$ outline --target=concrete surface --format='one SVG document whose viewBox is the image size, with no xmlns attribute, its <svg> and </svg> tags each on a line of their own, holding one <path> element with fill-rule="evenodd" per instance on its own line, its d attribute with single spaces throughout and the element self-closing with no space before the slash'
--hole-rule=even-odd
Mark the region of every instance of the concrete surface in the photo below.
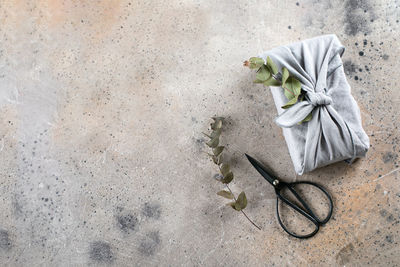
<svg viewBox="0 0 400 267">
<path fill-rule="evenodd" d="M 399 32 L 400 4 L 399 0 L 247 1 L 145 1 L 1 0 L 0 5 L 0 171 L 0 266 L 71 266 L 102 265 L 129 266 L 318 266 L 322 265 L 339 266 L 393 266 L 400 265 L 400 200 L 399 161 L 400 63 Z M 333 219 L 312 239 L 299 241 L 288 237 L 278 226 L 275 215 L 275 201 L 272 189 L 252 168 L 241 153 L 247 151 L 266 162 L 286 181 L 296 180 L 281 129 L 272 122 L 276 114 L 269 89 L 252 83 L 255 74 L 242 67 L 242 61 L 272 47 L 325 33 L 336 33 L 346 47 L 343 59 L 353 93 L 362 111 L 363 124 L 371 139 L 371 148 L 366 158 L 350 166 L 340 163 L 310 173 L 300 178 L 320 182 L 333 193 L 335 204 Z M 216 114 L 229 118 L 222 138 L 236 177 L 232 188 L 237 193 L 245 189 L 249 200 L 247 214 L 263 228 L 259 232 L 240 214 L 225 205 L 226 201 L 215 194 L 222 186 L 211 178 L 216 172 L 204 153 L 206 149 L 201 132 L 207 130 L 209 118 Z"/>
</svg>

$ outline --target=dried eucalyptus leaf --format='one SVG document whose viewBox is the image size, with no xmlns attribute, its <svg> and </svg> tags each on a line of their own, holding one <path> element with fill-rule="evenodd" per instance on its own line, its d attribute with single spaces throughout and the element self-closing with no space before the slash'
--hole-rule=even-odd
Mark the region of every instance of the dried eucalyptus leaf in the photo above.
<svg viewBox="0 0 400 267">
<path fill-rule="evenodd" d="M 219 142 L 219 138 L 218 136 L 213 138 L 208 142 L 206 143 L 209 147 L 214 148 L 218 146 Z"/>
<path fill-rule="evenodd" d="M 297 97 L 300 95 L 301 91 L 301 84 L 297 79 L 292 76 L 290 76 L 286 81 L 284 88 L 284 93 L 286 97 L 290 100 L 293 98 Z"/>
<path fill-rule="evenodd" d="M 252 82 L 254 83 L 263 83 L 266 82 L 258 79 L 257 79 Z"/>
<path fill-rule="evenodd" d="M 239 206 L 241 210 L 245 208 L 246 208 L 247 204 L 247 199 L 245 193 L 246 192 L 241 192 L 238 197 L 236 202 L 236 206 Z"/>
<path fill-rule="evenodd" d="M 215 156 L 219 156 L 221 154 L 225 147 L 223 146 L 219 146 L 215 148 L 214 147 L 213 152 Z"/>
<path fill-rule="evenodd" d="M 220 171 L 223 176 L 224 176 L 229 173 L 230 169 L 230 168 L 229 164 L 226 164 L 224 163 L 220 165 Z"/>
<path fill-rule="evenodd" d="M 229 174 L 224 175 L 224 179 L 223 177 L 222 181 L 224 184 L 228 184 L 233 180 L 234 176 L 232 172 L 227 173 Z"/>
<path fill-rule="evenodd" d="M 211 158 L 213 160 L 214 164 L 218 165 L 220 160 L 220 156 L 216 156 L 212 154 L 208 153 L 207 153 Z"/>
<path fill-rule="evenodd" d="M 211 129 L 214 130 L 221 129 L 222 127 L 222 120 L 217 120 L 213 123 L 211 123 Z"/>
<path fill-rule="evenodd" d="M 269 70 L 266 65 L 262 65 L 258 71 L 256 75 L 256 79 L 261 81 L 265 81 L 268 80 L 269 77 L 271 77 L 271 74 Z"/>
<path fill-rule="evenodd" d="M 224 117 L 213 117 L 211 118 L 215 121 L 220 121 L 218 120 L 223 121 L 224 119 Z"/>
<path fill-rule="evenodd" d="M 222 190 L 218 192 L 217 191 L 217 195 L 221 196 L 228 199 L 233 199 L 233 194 L 231 192 L 223 190 Z"/>
<path fill-rule="evenodd" d="M 239 203 L 237 201 L 235 204 L 235 210 L 240 211 L 243 209 L 241 208 Z"/>
<path fill-rule="evenodd" d="M 264 64 L 264 60 L 261 58 L 255 57 L 251 57 L 248 62 L 249 64 L 249 68 L 251 69 L 255 69 L 259 68 Z"/>
<path fill-rule="evenodd" d="M 289 72 L 287 68 L 285 67 L 283 67 L 282 70 L 282 86 L 285 86 L 286 80 L 287 80 L 289 76 Z"/>
<path fill-rule="evenodd" d="M 297 103 L 298 99 L 298 96 L 295 97 L 290 100 L 284 105 L 281 107 L 284 109 L 290 108 L 292 106 Z"/>
<path fill-rule="evenodd" d="M 278 69 L 276 65 L 271 59 L 270 57 L 267 57 L 267 65 L 273 74 L 277 74 L 278 73 Z"/>
<path fill-rule="evenodd" d="M 219 137 L 221 135 L 222 129 L 223 128 L 221 128 L 214 130 L 210 135 L 210 137 L 211 139 L 217 137 Z"/>
<path fill-rule="evenodd" d="M 203 134 L 207 137 L 211 139 L 212 139 L 212 136 L 211 136 L 206 133 L 202 132 L 202 134 Z"/>
<path fill-rule="evenodd" d="M 228 205 L 232 207 L 233 209 L 237 210 L 236 207 L 236 202 L 231 202 L 226 205 Z"/>
<path fill-rule="evenodd" d="M 230 206 L 237 211 L 241 211 L 242 209 L 241 210 L 240 206 L 237 201 L 235 202 L 231 202 L 226 205 L 229 205 Z"/>
<path fill-rule="evenodd" d="M 276 80 L 271 76 L 269 79 L 262 83 L 266 86 L 279 86 L 282 84 L 277 80 Z"/>
<path fill-rule="evenodd" d="M 217 155 L 217 160 L 216 164 L 219 165 L 221 164 L 222 160 L 222 156 L 221 153 L 218 157 Z"/>
</svg>

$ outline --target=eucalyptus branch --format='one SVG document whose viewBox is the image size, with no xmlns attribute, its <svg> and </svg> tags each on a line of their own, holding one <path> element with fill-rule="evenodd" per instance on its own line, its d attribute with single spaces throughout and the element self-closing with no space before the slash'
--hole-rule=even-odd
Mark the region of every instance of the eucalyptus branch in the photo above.
<svg viewBox="0 0 400 267">
<path fill-rule="evenodd" d="M 303 101 L 304 98 L 302 94 L 301 83 L 295 77 L 291 75 L 286 67 L 283 67 L 280 73 L 276 64 L 268 56 L 265 62 L 264 59 L 257 57 L 253 57 L 244 62 L 244 66 L 248 67 L 251 69 L 257 69 L 256 79 L 253 83 L 261 83 L 267 86 L 280 86 L 284 89 L 284 93 L 288 100 L 286 104 L 282 106 L 283 109 L 287 109 L 294 105 L 299 101 Z M 311 113 L 300 123 L 309 121 L 312 117 L 312 113 Z"/>
<path fill-rule="evenodd" d="M 212 149 L 212 153 L 207 153 L 218 167 L 220 174 L 216 176 L 216 179 L 227 187 L 228 191 L 224 190 L 217 192 L 217 195 L 221 196 L 228 199 L 233 199 L 234 201 L 227 204 L 237 211 L 241 211 L 246 218 L 258 229 L 261 230 L 261 228 L 254 223 L 247 215 L 244 211 L 247 205 L 247 199 L 245 194 L 246 193 L 242 191 L 237 197 L 237 199 L 228 185 L 232 181 L 234 176 L 228 164 L 222 162 L 222 153 L 225 147 L 223 146 L 219 146 L 219 139 L 222 131 L 223 119 L 222 117 L 213 117 L 213 122 L 214 121 L 211 125 L 212 133 L 210 134 L 202 133 L 210 139 L 206 144 Z"/>
<path fill-rule="evenodd" d="M 248 221 L 254 225 L 257 229 L 261 230 L 261 228 L 252 221 L 247 215 L 244 211 L 243 208 L 241 211 L 245 217 L 246 217 Z M 228 185 L 228 183 L 226 186 L 230 192 L 232 194 L 235 201 L 236 202 L 237 200 L 232 191 Z"/>
</svg>

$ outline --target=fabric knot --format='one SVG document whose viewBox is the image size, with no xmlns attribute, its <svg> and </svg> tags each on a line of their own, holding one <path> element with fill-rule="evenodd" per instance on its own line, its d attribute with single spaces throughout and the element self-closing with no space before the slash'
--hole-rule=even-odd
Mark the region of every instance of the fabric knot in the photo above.
<svg viewBox="0 0 400 267">
<path fill-rule="evenodd" d="M 309 101 L 313 106 L 324 105 L 328 105 L 332 103 L 332 98 L 324 93 L 325 92 L 308 92 L 307 95 Z"/>
</svg>

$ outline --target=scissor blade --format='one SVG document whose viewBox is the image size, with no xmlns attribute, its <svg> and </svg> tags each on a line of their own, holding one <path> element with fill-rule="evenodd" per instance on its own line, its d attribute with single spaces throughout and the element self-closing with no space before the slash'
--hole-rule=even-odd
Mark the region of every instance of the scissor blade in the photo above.
<svg viewBox="0 0 400 267">
<path fill-rule="evenodd" d="M 247 154 L 245 154 L 247 158 L 249 161 L 258 172 L 272 185 L 273 185 L 273 181 L 277 179 L 276 178 L 266 170 L 266 168 L 259 162 Z"/>
</svg>

